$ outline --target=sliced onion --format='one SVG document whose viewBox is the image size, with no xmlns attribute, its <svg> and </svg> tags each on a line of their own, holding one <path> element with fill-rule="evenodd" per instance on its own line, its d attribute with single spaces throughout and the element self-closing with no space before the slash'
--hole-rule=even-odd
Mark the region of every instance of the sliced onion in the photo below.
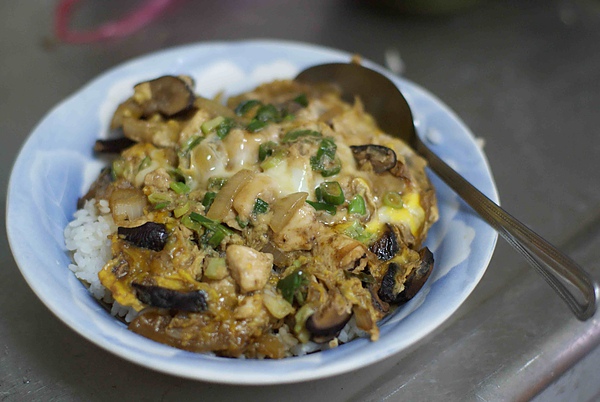
<svg viewBox="0 0 600 402">
<path fill-rule="evenodd" d="M 269 224 L 274 233 L 278 233 L 286 226 L 294 215 L 303 205 L 308 196 L 308 193 L 302 192 L 296 192 L 288 195 L 276 201 L 272 207 L 273 212 L 273 216 Z"/>
<path fill-rule="evenodd" d="M 115 189 L 110 196 L 110 206 L 113 217 L 115 221 L 129 220 L 133 220 L 143 216 L 144 208 L 146 206 L 147 200 L 142 191 L 134 188 L 129 188 L 125 189 Z"/>
<path fill-rule="evenodd" d="M 242 169 L 229 179 L 217 194 L 206 216 L 210 219 L 221 221 L 228 215 L 232 207 L 233 201 L 236 195 L 244 185 L 251 181 L 255 173 L 247 169 Z"/>
</svg>

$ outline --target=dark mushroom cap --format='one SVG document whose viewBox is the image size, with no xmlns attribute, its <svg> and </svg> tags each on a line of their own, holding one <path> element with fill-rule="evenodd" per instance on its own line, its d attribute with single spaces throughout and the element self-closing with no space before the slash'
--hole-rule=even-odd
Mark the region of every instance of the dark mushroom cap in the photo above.
<svg viewBox="0 0 600 402">
<path fill-rule="evenodd" d="M 398 242 L 398 238 L 393 228 L 390 224 L 386 224 L 386 228 L 384 232 L 381 237 L 372 244 L 368 249 L 375 254 L 379 260 L 386 261 L 390 260 L 397 254 L 400 249 L 400 246 Z"/>
<path fill-rule="evenodd" d="M 185 292 L 179 291 L 158 286 L 144 285 L 136 283 L 132 283 L 132 287 L 135 289 L 137 298 L 143 303 L 153 307 L 177 310 L 191 312 L 201 312 L 208 309 L 207 298 L 206 292 L 200 290 Z"/>
<path fill-rule="evenodd" d="M 189 84 L 183 79 L 179 77 L 166 75 L 147 82 L 150 86 L 151 95 L 151 99 L 144 103 L 144 114 L 147 116 L 152 114 L 158 112 L 167 117 L 169 117 L 188 110 L 193 107 L 195 96 L 193 91 Z"/>
<path fill-rule="evenodd" d="M 388 263 L 388 268 L 382 279 L 381 285 L 378 294 L 381 300 L 388 303 L 397 304 L 401 304 L 405 303 L 413 298 L 423 286 L 428 278 L 433 268 L 434 262 L 433 255 L 429 249 L 426 247 L 419 252 L 421 258 L 403 283 L 404 286 L 402 291 L 398 291 L 403 287 L 399 278 L 403 277 L 402 273 L 404 268 L 394 262 Z"/>
<path fill-rule="evenodd" d="M 119 153 L 129 147 L 135 144 L 135 141 L 125 137 L 118 137 L 120 138 L 108 139 L 104 140 L 100 139 L 96 140 L 93 150 L 97 153 Z"/>
<path fill-rule="evenodd" d="M 352 314 L 348 312 L 345 312 L 340 315 L 334 307 L 330 305 L 325 305 L 322 309 L 311 315 L 307 320 L 305 326 L 307 330 L 311 333 L 313 341 L 319 343 L 328 342 L 337 336 L 350 319 Z"/>
<path fill-rule="evenodd" d="M 397 159 L 395 152 L 391 149 L 387 147 L 379 145 L 369 144 L 370 145 L 350 146 L 354 157 L 360 167 L 368 163 L 371 165 L 374 172 L 379 174 L 391 169 L 396 165 Z"/>
<path fill-rule="evenodd" d="M 117 232 L 119 236 L 128 242 L 138 247 L 145 248 L 156 251 L 161 251 L 165 246 L 168 236 L 166 225 L 153 222 L 147 222 L 140 226 L 128 228 L 124 227 L 119 227 Z"/>
</svg>

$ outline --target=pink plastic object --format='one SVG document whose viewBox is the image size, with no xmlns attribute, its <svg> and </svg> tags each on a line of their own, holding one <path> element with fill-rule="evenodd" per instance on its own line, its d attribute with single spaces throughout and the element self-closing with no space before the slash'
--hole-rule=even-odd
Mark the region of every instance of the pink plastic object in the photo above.
<svg viewBox="0 0 600 402">
<path fill-rule="evenodd" d="M 144 4 L 128 13 L 122 18 L 115 21 L 110 21 L 103 24 L 94 29 L 86 30 L 70 30 L 69 25 L 74 6 L 81 0 L 61 0 L 58 4 L 55 11 L 55 32 L 56 36 L 60 41 L 68 43 L 79 44 L 99 41 L 126 36 L 140 29 L 162 15 L 166 8 L 179 0 L 149 0 Z"/>
</svg>

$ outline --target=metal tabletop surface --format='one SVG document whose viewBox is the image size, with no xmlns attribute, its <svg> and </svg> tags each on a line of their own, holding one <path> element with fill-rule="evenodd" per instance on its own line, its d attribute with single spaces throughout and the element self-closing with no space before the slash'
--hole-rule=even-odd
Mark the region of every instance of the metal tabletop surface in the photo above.
<svg viewBox="0 0 600 402">
<path fill-rule="evenodd" d="M 123 38 L 84 44 L 70 44 L 57 41 L 53 33 L 55 1 L 0 1 L 0 69 L 1 201 L 5 207 L 9 170 L 26 136 L 49 109 L 103 71 L 136 56 L 172 46 L 202 41 L 268 38 L 300 41 L 347 50 L 388 66 L 437 95 L 457 113 L 483 143 L 504 207 L 579 262 L 598 279 L 600 273 L 600 10 L 599 0 L 535 0 L 480 1 L 474 6 L 446 14 L 399 12 L 397 6 L 415 1 L 285 0 L 181 1 L 149 25 Z M 500 240 L 486 274 L 466 303 L 440 328 L 407 351 L 360 370 L 331 378 L 290 385 L 253 387 L 220 385 L 186 380 L 141 368 L 98 348 L 66 327 L 36 298 L 19 273 L 4 235 L 0 240 L 2 262 L 0 270 L 0 400 L 168 400 L 312 400 L 446 400 L 600 400 L 600 325 L 597 317 L 580 323 L 534 270 L 505 242 Z M 87 1 L 81 3 L 71 24 L 76 28 L 90 27 L 118 17 L 143 1 Z M 385 9 L 383 3 L 397 5 Z"/>
</svg>

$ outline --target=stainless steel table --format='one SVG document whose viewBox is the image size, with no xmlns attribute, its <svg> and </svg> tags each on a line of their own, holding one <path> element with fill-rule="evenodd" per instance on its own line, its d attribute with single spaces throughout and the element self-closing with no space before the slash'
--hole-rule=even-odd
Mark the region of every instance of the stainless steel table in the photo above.
<svg viewBox="0 0 600 402">
<path fill-rule="evenodd" d="M 600 272 L 600 0 L 481 1 L 477 7 L 446 15 L 418 15 L 394 12 L 374 6 L 375 1 L 270 0 L 250 1 L 223 0 L 219 2 L 188 1 L 164 14 L 159 20 L 126 38 L 84 45 L 57 43 L 51 34 L 55 1 L 0 1 L 0 69 L 1 201 L 4 207 L 9 170 L 19 148 L 38 120 L 56 103 L 106 69 L 135 56 L 170 46 L 198 41 L 259 38 L 298 40 L 343 49 L 398 69 L 403 75 L 428 89 L 449 105 L 484 143 L 504 207 L 568 253 L 597 277 Z M 600 328 L 597 318 L 579 323 L 539 276 L 501 239 L 483 281 L 459 311 L 441 328 L 409 350 L 368 368 L 328 379 L 284 386 L 252 387 L 227 386 L 184 380 L 137 367 L 96 347 L 67 328 L 41 304 L 23 280 L 11 256 L 6 239 L 2 235 L 0 279 L 0 400 L 257 400 L 445 400 L 599 400 Z M 140 1 L 125 2 L 84 0 L 73 22 L 75 27 L 92 26 L 118 15 Z"/>
</svg>

